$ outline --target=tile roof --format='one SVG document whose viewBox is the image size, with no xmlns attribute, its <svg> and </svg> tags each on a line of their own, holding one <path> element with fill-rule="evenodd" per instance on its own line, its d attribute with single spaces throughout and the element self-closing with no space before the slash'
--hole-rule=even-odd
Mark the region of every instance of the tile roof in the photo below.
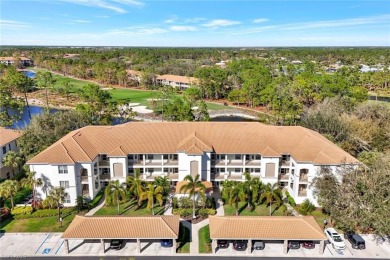
<svg viewBox="0 0 390 260">
<path fill-rule="evenodd" d="M 165 74 L 157 77 L 157 80 L 162 80 L 176 82 L 184 83 L 189 84 L 197 84 L 198 80 L 197 78 L 193 77 L 182 76 L 174 75 Z"/>
<path fill-rule="evenodd" d="M 250 239 L 273 240 L 283 240 L 287 239 L 292 240 L 324 240 L 327 238 L 312 216 L 295 217 L 285 216 L 258 216 L 254 217 L 240 216 L 227 216 L 223 217 L 215 216 L 209 216 L 210 230 L 210 238 L 215 239 Z"/>
<path fill-rule="evenodd" d="M 125 152 L 123 150 L 121 146 L 118 146 L 118 147 L 109 153 L 108 152 L 108 156 L 113 157 L 127 157 L 128 154 Z"/>
<path fill-rule="evenodd" d="M 158 122 L 154 123 L 144 122 L 131 122 L 126 124 L 113 126 L 89 126 L 73 131 L 30 160 L 27 164 L 62 163 L 65 157 L 58 146 L 64 146 L 66 152 L 74 162 L 90 162 L 99 154 L 109 154 L 120 146 L 123 153 L 142 154 L 173 154 L 182 149 L 189 153 L 199 154 L 199 150 L 206 151 L 212 150 L 219 154 L 259 154 L 265 157 L 273 157 L 288 153 L 296 162 L 305 162 L 324 165 L 336 165 L 346 163 L 359 163 L 355 158 L 316 132 L 299 126 L 272 126 L 254 122 Z"/>
<path fill-rule="evenodd" d="M 99 238 L 112 239 L 134 239 L 138 238 L 147 239 L 177 239 L 179 234 L 179 229 L 180 217 L 175 215 L 171 216 L 160 216 L 138 217 L 118 216 L 88 217 L 76 215 L 74 219 L 64 233 L 63 232 L 62 238 L 67 239 L 95 239 Z"/>
<path fill-rule="evenodd" d="M 7 144 L 12 141 L 13 141 L 18 138 L 22 135 L 20 132 L 20 131 L 9 129 L 3 128 L 5 127 L 0 127 L 0 146 L 2 146 Z"/>
</svg>

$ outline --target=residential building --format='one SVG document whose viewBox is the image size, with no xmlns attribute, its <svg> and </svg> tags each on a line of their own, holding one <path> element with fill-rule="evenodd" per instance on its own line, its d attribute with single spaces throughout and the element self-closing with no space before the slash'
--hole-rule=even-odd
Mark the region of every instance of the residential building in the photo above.
<svg viewBox="0 0 390 260">
<path fill-rule="evenodd" d="M 110 180 L 118 180 L 123 183 L 127 176 L 132 176 L 139 170 L 142 180 L 153 181 L 156 176 L 166 176 L 174 186 L 188 175 L 199 174 L 202 181 L 211 182 L 214 187 L 219 187 L 222 181 L 227 180 L 245 181 L 245 171 L 260 179 L 265 183 L 278 183 L 287 190 L 297 203 L 301 203 L 307 198 L 317 203 L 309 184 L 320 169 L 325 166 L 336 174 L 339 168 L 346 164 L 359 164 L 358 160 L 316 132 L 299 126 L 270 126 L 255 122 L 161 122 L 157 123 L 132 122 L 115 126 L 89 126 L 73 131 L 27 162 L 31 170 L 37 173 L 36 177 L 44 180 L 44 185 L 37 191 L 43 199 L 51 186 L 65 186 L 68 195 L 65 205 L 75 205 L 77 194 L 93 198 L 101 188 L 106 186 Z"/>
<path fill-rule="evenodd" d="M 158 84 L 166 86 L 169 86 L 180 89 L 186 89 L 190 87 L 198 84 L 198 79 L 197 79 L 193 77 L 189 77 L 173 75 L 162 75 L 156 78 Z"/>
<path fill-rule="evenodd" d="M 18 57 L 20 58 L 14 57 L 0 57 L 0 63 L 8 65 L 12 65 L 13 64 L 19 59 L 21 65 L 25 67 L 30 66 L 33 64 L 32 60 L 29 59 L 25 57 Z"/>
<path fill-rule="evenodd" d="M 11 167 L 7 167 L 3 165 L 3 160 L 8 152 L 11 151 L 19 151 L 18 147 L 17 146 L 17 140 L 21 135 L 18 131 L 10 129 L 7 129 L 3 127 L 0 127 L 0 179 L 9 179 L 13 177 L 13 171 Z M 19 169 L 14 169 L 15 174 L 18 173 Z"/>
</svg>

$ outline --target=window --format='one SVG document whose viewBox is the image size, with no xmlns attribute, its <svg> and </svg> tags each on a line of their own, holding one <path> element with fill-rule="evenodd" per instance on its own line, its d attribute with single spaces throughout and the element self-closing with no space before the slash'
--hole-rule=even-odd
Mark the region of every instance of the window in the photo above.
<svg viewBox="0 0 390 260">
<path fill-rule="evenodd" d="M 250 160 L 250 155 L 245 155 L 245 159 L 246 161 Z"/>
<path fill-rule="evenodd" d="M 138 158 L 139 156 L 139 160 L 143 160 L 144 156 L 143 158 L 143 154 L 139 154 Z"/>
<path fill-rule="evenodd" d="M 59 174 L 67 174 L 68 172 L 68 167 L 65 165 L 59 165 L 58 168 Z"/>
<path fill-rule="evenodd" d="M 163 157 L 164 160 L 168 160 L 168 155 L 166 154 L 164 154 Z"/>
<path fill-rule="evenodd" d="M 174 168 L 174 173 L 177 174 L 178 172 L 178 168 Z"/>
<path fill-rule="evenodd" d="M 173 155 L 173 160 L 177 161 L 178 159 L 178 155 L 176 154 Z"/>
<path fill-rule="evenodd" d="M 107 160 L 107 154 L 106 156 L 105 154 L 101 156 L 102 160 Z"/>
<path fill-rule="evenodd" d="M 261 155 L 257 154 L 255 156 L 255 160 L 261 160 Z"/>
<path fill-rule="evenodd" d="M 8 144 L 9 150 L 11 150 L 11 143 Z"/>
<path fill-rule="evenodd" d="M 168 168 L 164 168 L 163 172 L 166 173 L 168 173 Z"/>
<path fill-rule="evenodd" d="M 60 187 L 65 188 L 69 188 L 69 181 L 60 181 Z"/>
<path fill-rule="evenodd" d="M 3 146 L 2 148 L 3 154 L 6 154 L 7 150 L 6 146 Z"/>
<path fill-rule="evenodd" d="M 241 155 L 239 154 L 235 154 L 235 160 L 240 160 L 241 159 Z"/>
<path fill-rule="evenodd" d="M 215 156 L 216 158 L 215 154 L 216 153 L 211 153 L 211 160 L 215 160 Z"/>
<path fill-rule="evenodd" d="M 241 169 L 239 168 L 235 168 L 235 173 L 240 173 L 241 171 Z"/>
<path fill-rule="evenodd" d="M 225 171 L 225 168 L 221 168 L 220 171 L 222 173 L 226 172 Z"/>
<path fill-rule="evenodd" d="M 260 173 L 260 168 L 255 168 L 254 172 L 256 173 Z"/>
<path fill-rule="evenodd" d="M 129 174 L 133 174 L 134 173 L 134 169 L 132 168 L 128 168 L 128 172 Z"/>
<path fill-rule="evenodd" d="M 101 170 L 102 174 L 109 174 L 110 173 L 110 169 L 108 168 L 102 168 Z"/>
<path fill-rule="evenodd" d="M 144 173 L 144 169 L 142 168 L 140 168 L 140 174 L 143 174 Z"/>
<path fill-rule="evenodd" d="M 99 187 L 99 182 L 97 181 L 95 181 L 95 189 L 96 191 Z"/>
<path fill-rule="evenodd" d="M 6 178 L 9 179 L 10 179 L 10 172 L 7 172 L 6 174 Z"/>
<path fill-rule="evenodd" d="M 147 157 L 148 160 L 153 160 L 153 155 L 152 154 L 148 154 Z"/>
<path fill-rule="evenodd" d="M 128 155 L 128 160 L 133 160 L 133 155 L 131 154 Z"/>
<path fill-rule="evenodd" d="M 69 194 L 66 193 L 64 197 L 64 203 L 71 203 L 71 200 Z"/>
</svg>

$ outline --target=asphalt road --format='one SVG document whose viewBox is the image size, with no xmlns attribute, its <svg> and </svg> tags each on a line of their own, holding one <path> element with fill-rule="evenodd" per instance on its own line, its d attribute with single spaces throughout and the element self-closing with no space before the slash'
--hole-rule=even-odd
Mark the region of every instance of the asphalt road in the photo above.
<svg viewBox="0 0 390 260">
<path fill-rule="evenodd" d="M 89 257 L 83 256 L 52 257 L 50 256 L 44 257 L 44 259 L 53 260 L 63 259 L 82 260 L 90 260 L 97 259 L 101 260 L 105 259 L 112 260 L 118 259 L 119 260 L 171 260 L 169 259 L 178 260 L 229 260 L 233 258 L 230 256 L 206 256 L 199 255 L 201 256 L 87 256 Z M 324 258 L 316 258 L 286 257 L 261 257 L 262 260 L 278 260 L 287 259 L 298 260 L 302 259 L 309 260 L 320 260 L 318 259 L 324 260 Z M 30 259 L 34 260 L 43 258 L 41 256 L 33 257 L 13 256 L 11 257 L 3 257 L 0 259 Z M 247 260 L 253 258 L 257 259 L 260 257 L 236 257 L 235 255 L 234 260 Z M 342 257 L 338 258 L 333 256 L 332 259 L 355 260 L 357 258 L 348 258 Z M 384 259 L 386 258 L 360 258 L 363 259 L 373 259 L 377 260 Z"/>
</svg>

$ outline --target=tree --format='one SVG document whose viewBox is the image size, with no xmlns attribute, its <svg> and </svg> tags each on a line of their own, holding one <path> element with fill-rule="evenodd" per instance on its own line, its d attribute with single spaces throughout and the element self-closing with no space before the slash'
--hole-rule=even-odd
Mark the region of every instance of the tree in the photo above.
<svg viewBox="0 0 390 260">
<path fill-rule="evenodd" d="M 117 209 L 119 215 L 120 211 L 119 210 L 120 202 L 124 200 L 126 196 L 125 188 L 119 182 L 119 180 L 115 180 L 117 181 L 110 181 L 109 185 L 105 188 L 105 194 L 106 202 L 108 205 L 112 205 L 115 201 L 117 204 Z"/>
<path fill-rule="evenodd" d="M 202 102 L 201 100 L 198 106 L 198 112 L 199 110 L 198 116 L 198 120 L 201 121 L 210 121 L 210 117 L 208 111 L 206 103 L 202 100 Z"/>
<path fill-rule="evenodd" d="M 51 207 L 57 208 L 58 212 L 58 221 L 60 221 L 61 217 L 61 210 L 60 212 L 61 207 L 66 195 L 64 187 L 53 187 L 49 192 L 49 194 L 46 199 L 46 203 Z"/>
<path fill-rule="evenodd" d="M 137 201 L 138 201 L 141 194 L 144 190 L 145 186 L 145 182 L 144 181 L 140 179 L 140 173 L 139 169 L 136 169 L 135 176 L 128 176 L 126 179 L 126 186 L 129 190 L 131 192 L 129 193 L 134 195 Z"/>
<path fill-rule="evenodd" d="M 159 176 L 154 179 L 154 184 L 163 188 L 163 193 L 164 195 L 168 195 L 170 187 L 169 179 L 165 176 Z"/>
<path fill-rule="evenodd" d="M 65 95 L 66 99 L 69 100 L 69 98 L 73 84 L 72 85 L 69 79 L 65 79 L 62 85 L 63 86 L 58 87 L 58 89 L 57 89 L 59 93 L 59 94 L 64 95 Z"/>
<path fill-rule="evenodd" d="M 42 88 L 45 88 L 46 104 L 46 108 L 50 107 L 49 106 L 48 88 L 52 88 L 53 84 L 55 83 L 55 79 L 53 77 L 52 73 L 47 71 L 43 72 L 42 73 L 41 71 L 36 74 L 36 78 L 38 83 L 38 86 Z"/>
<path fill-rule="evenodd" d="M 240 215 L 239 214 L 238 210 L 239 202 L 245 200 L 245 196 L 246 196 L 242 182 L 234 182 L 233 185 L 229 191 L 229 195 L 228 196 L 229 200 L 229 204 L 231 205 L 235 204 L 234 205 L 236 212 L 236 216 Z"/>
<path fill-rule="evenodd" d="M 188 193 L 190 198 L 192 198 L 193 206 L 193 219 L 197 218 L 196 217 L 195 208 L 195 202 L 197 198 L 198 197 L 199 197 L 203 200 L 205 199 L 205 195 L 206 189 L 205 185 L 201 182 L 199 174 L 198 174 L 194 177 L 188 174 L 184 179 L 184 181 L 188 181 L 180 188 L 180 192 Z"/>
<path fill-rule="evenodd" d="M 36 187 L 41 187 L 43 184 L 43 182 L 41 178 L 35 178 L 36 172 L 32 171 L 30 171 L 28 167 L 25 167 L 26 171 L 25 170 L 26 177 L 21 180 L 21 185 L 22 187 L 26 187 L 32 189 L 32 208 L 34 209 L 36 205 L 35 194 L 36 196 Z"/>
<path fill-rule="evenodd" d="M 2 197 L 7 199 L 9 198 L 11 202 L 11 209 L 15 208 L 14 207 L 14 197 L 19 190 L 19 183 L 15 180 L 7 180 L 0 184 L 0 197 Z"/>
<path fill-rule="evenodd" d="M 23 103 L 20 98 L 17 97 L 13 88 L 9 86 L 5 80 L 0 78 L 0 102 L 1 106 L 0 113 L 0 126 L 7 127 L 12 126 L 15 121 L 21 119 L 21 113 L 23 110 Z M 13 111 L 14 113 L 10 113 Z"/>
<path fill-rule="evenodd" d="M 152 211 L 152 215 L 154 215 L 154 200 L 157 200 L 159 203 L 161 207 L 163 203 L 163 197 L 164 199 L 163 193 L 164 191 L 162 186 L 158 186 L 153 184 L 154 183 L 149 183 L 145 192 L 144 190 L 139 197 L 138 205 L 141 205 L 142 201 L 146 200 L 148 201 L 147 206 L 148 209 Z"/>
<path fill-rule="evenodd" d="M 276 202 L 278 208 L 282 203 L 282 193 L 280 189 L 279 188 L 278 183 L 275 183 L 271 185 L 270 183 L 266 183 L 268 184 L 263 186 L 263 191 L 260 197 L 261 202 L 262 201 L 266 200 L 266 201 L 269 205 L 270 209 L 270 213 L 268 214 L 272 215 L 272 203 Z"/>
<path fill-rule="evenodd" d="M 251 173 L 246 172 L 245 174 L 244 172 L 245 180 L 243 184 L 244 191 L 246 195 L 248 204 L 247 205 L 248 208 L 250 208 L 252 204 L 258 200 L 260 196 L 261 191 L 262 183 L 259 178 L 251 178 L 253 177 L 249 174 Z"/>
<path fill-rule="evenodd" d="M 23 160 L 23 159 L 20 154 L 14 151 L 8 151 L 3 159 L 3 164 L 4 166 L 12 168 L 12 171 L 14 177 L 15 175 L 15 168 L 17 168 L 22 164 Z"/>
</svg>

